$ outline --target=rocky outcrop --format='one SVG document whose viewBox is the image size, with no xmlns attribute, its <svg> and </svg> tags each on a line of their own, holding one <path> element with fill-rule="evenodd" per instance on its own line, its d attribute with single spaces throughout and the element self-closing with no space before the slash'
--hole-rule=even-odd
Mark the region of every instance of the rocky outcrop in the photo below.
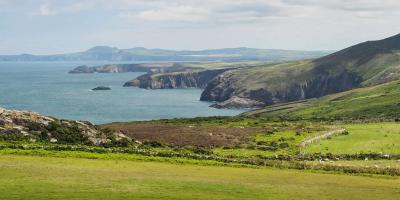
<svg viewBox="0 0 400 200">
<path fill-rule="evenodd" d="M 234 96 L 223 102 L 214 104 L 209 107 L 220 108 L 218 109 L 225 108 L 260 108 L 264 106 L 265 104 L 256 100 Z"/>
<path fill-rule="evenodd" d="M 231 69 L 215 69 L 217 70 L 193 71 L 186 72 L 164 73 L 150 73 L 140 76 L 135 79 L 125 83 L 123 87 L 136 87 L 148 89 L 164 89 L 187 88 L 203 88 L 214 78 L 220 74 Z"/>
<path fill-rule="evenodd" d="M 91 89 L 95 91 L 100 90 L 111 90 L 111 88 L 110 87 L 102 86 L 98 86 L 98 87 Z"/>
<path fill-rule="evenodd" d="M 81 65 L 70 71 L 68 72 L 71 73 L 94 73 L 95 71 L 96 70 L 92 67 L 90 67 L 86 65 Z"/>
<path fill-rule="evenodd" d="M 130 138 L 119 132 L 114 132 L 107 130 L 103 130 L 94 125 L 89 122 L 81 121 L 63 120 L 55 119 L 57 118 L 43 116 L 33 112 L 10 110 L 0 108 L 0 138 L 4 140 L 23 140 L 33 142 L 39 141 L 42 142 L 48 142 L 65 144 L 69 143 L 80 144 L 87 144 L 101 146 L 115 144 L 123 140 L 132 141 Z"/>
</svg>

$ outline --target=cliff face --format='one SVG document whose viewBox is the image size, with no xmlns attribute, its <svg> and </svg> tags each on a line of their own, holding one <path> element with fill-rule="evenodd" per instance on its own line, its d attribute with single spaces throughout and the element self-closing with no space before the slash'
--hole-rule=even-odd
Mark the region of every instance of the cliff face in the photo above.
<svg viewBox="0 0 400 200">
<path fill-rule="evenodd" d="M 130 87 L 130 86 L 148 89 L 163 89 L 186 88 L 203 88 L 214 78 L 220 74 L 230 69 L 218 69 L 216 70 L 195 71 L 170 73 L 156 74 L 150 73 L 140 76 L 133 80 L 129 81 L 124 84 L 124 87 Z"/>
<path fill-rule="evenodd" d="M 357 87 L 361 83 L 362 79 L 357 74 L 346 72 L 333 76 L 326 75 L 326 76 L 321 75 L 299 82 L 284 84 L 284 87 L 271 87 L 270 85 L 266 85 L 252 88 L 243 88 L 240 81 L 237 80 L 235 76 L 241 73 L 240 71 L 230 71 L 222 74 L 213 79 L 206 87 L 202 94 L 200 99 L 203 101 L 212 101 L 221 102 L 214 105 L 212 107 L 223 108 L 236 108 L 240 107 L 245 108 L 260 107 L 277 103 L 295 101 L 323 96 L 329 94 L 343 91 Z"/>
</svg>

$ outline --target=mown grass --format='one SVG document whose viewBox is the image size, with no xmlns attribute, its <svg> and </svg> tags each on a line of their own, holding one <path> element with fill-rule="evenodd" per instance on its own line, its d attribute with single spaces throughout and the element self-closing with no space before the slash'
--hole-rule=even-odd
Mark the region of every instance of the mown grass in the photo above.
<svg viewBox="0 0 400 200">
<path fill-rule="evenodd" d="M 29 199 L 152 199 L 300 199 L 395 199 L 399 193 L 400 179 L 396 177 L 388 178 L 377 176 L 368 177 L 362 176 L 352 176 L 336 174 L 323 174 L 292 170 L 238 168 L 213 166 L 180 165 L 167 163 L 118 160 L 98 160 L 78 158 L 63 158 L 11 155 L 0 155 L 0 199 L 16 199 L 20 200 Z"/>
<path fill-rule="evenodd" d="M 349 133 L 348 135 L 341 135 L 335 136 L 330 139 L 325 139 L 315 143 L 305 148 L 304 151 L 306 153 L 318 153 L 345 154 L 368 153 L 375 153 L 396 154 L 400 154 L 400 123 L 391 122 L 391 123 L 381 123 L 351 124 L 343 125 L 343 127 L 347 129 Z"/>
</svg>

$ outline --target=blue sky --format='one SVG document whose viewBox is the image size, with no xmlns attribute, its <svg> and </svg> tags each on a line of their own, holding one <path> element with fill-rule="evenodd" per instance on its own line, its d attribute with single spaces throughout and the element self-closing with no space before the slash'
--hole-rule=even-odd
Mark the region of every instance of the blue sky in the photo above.
<svg viewBox="0 0 400 200">
<path fill-rule="evenodd" d="M 17 54 L 21 53 L 48 54 L 82 51 L 96 45 L 105 45 L 123 48 L 139 47 L 177 49 L 204 49 L 230 47 L 243 47 L 307 50 L 334 50 L 343 48 L 362 41 L 378 39 L 400 33 L 400 1 L 395 0 L 263 0 L 0 0 L 0 54 Z"/>
</svg>

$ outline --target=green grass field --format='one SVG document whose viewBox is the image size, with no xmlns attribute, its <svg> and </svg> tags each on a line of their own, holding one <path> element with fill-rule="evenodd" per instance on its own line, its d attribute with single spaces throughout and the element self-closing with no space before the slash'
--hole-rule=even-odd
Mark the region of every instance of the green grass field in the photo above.
<svg viewBox="0 0 400 200">
<path fill-rule="evenodd" d="M 63 158 L 11 155 L 2 154 L 0 160 L 0 199 L 14 199 L 147 199 L 295 199 L 392 199 L 400 194 L 400 178 L 396 177 L 376 176 L 353 176 L 337 174 L 325 174 L 312 172 L 292 170 L 283 170 L 264 168 L 259 169 L 215 166 L 184 165 L 154 162 L 129 161 L 117 160 L 98 160 L 79 158 Z"/>
<path fill-rule="evenodd" d="M 341 154 L 370 153 L 400 154 L 400 123 L 396 123 L 379 123 L 353 124 L 343 125 L 343 127 L 347 129 L 349 133 L 348 135 L 344 135 L 334 136 L 330 139 L 325 139 L 315 143 L 305 148 L 303 152 L 310 153 L 316 153 L 320 152 L 324 153 Z"/>
</svg>

